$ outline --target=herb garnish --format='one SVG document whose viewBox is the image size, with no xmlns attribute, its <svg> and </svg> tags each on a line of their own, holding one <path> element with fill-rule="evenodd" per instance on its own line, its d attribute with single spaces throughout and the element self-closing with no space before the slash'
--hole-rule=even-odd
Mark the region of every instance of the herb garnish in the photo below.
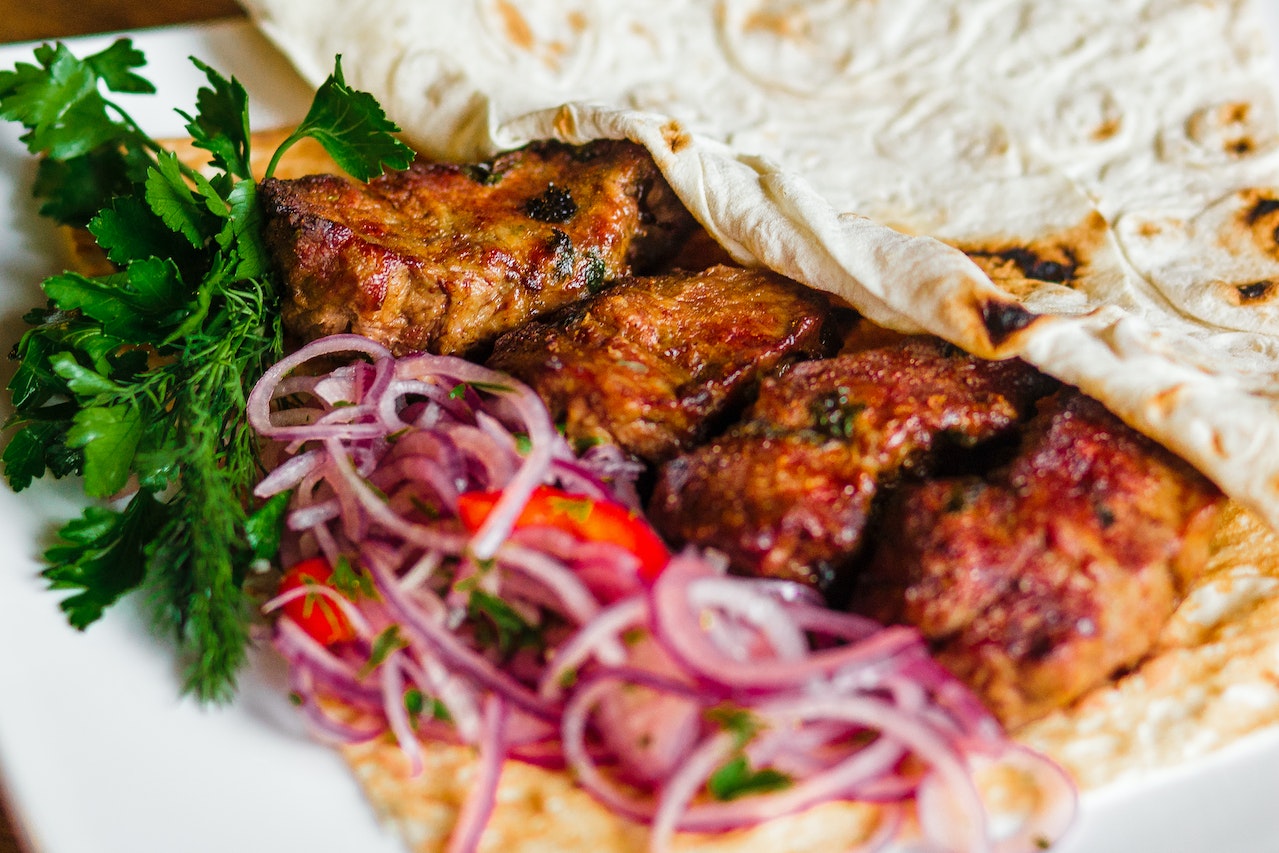
<svg viewBox="0 0 1279 853">
<path fill-rule="evenodd" d="M 470 593 L 467 607 L 468 615 L 475 627 L 477 641 L 480 645 L 495 648 L 502 657 L 508 657 L 523 648 L 540 649 L 546 644 L 541 630 L 518 613 L 507 603 L 500 598 L 475 588 Z"/>
<path fill-rule="evenodd" d="M 744 750 L 763 728 L 763 723 L 749 710 L 725 703 L 709 709 L 705 712 L 706 720 L 732 736 L 735 750 L 733 756 L 711 774 L 706 783 L 708 792 L 717 800 L 728 801 L 742 797 L 782 790 L 793 784 L 793 779 L 788 775 L 769 767 L 753 768 Z"/>
<path fill-rule="evenodd" d="M 866 407 L 864 403 L 851 398 L 849 388 L 839 387 L 834 391 L 820 395 L 810 404 L 810 415 L 813 420 L 813 428 L 826 437 L 844 440 L 851 439 L 856 433 L 858 416 Z"/>
<path fill-rule="evenodd" d="M 452 400 L 458 400 L 465 399 L 468 391 L 473 389 L 478 392 L 486 392 L 492 394 L 512 394 L 516 390 L 508 385 L 480 381 L 461 382 L 450 390 L 448 397 Z"/>
<path fill-rule="evenodd" d="M 375 637 L 371 647 L 368 660 L 361 669 L 360 674 L 361 678 L 366 677 L 383 664 L 392 653 L 408 646 L 408 641 L 400 635 L 400 627 L 393 623 Z"/>
<path fill-rule="evenodd" d="M 118 271 L 96 279 L 68 271 L 42 284 L 50 303 L 25 317 L 31 326 L 13 351 L 20 364 L 9 386 L 15 408 L 3 457 L 6 478 L 16 491 L 45 475 L 82 474 L 86 495 L 104 499 L 132 489 L 125 505 L 91 506 L 59 531 L 60 543 L 47 551 L 45 576 L 53 588 L 74 591 L 60 603 L 73 626 L 84 629 L 123 594 L 144 585 L 153 590 L 161 623 L 171 627 L 188 662 L 185 687 L 203 700 L 225 700 L 233 691 L 236 672 L 244 661 L 250 606 L 242 586 L 253 560 L 273 556 L 283 507 L 277 501 L 253 512 L 249 496 L 261 470 L 243 413 L 247 390 L 282 350 L 277 287 L 260 234 L 256 183 L 251 173 L 247 92 L 240 83 L 193 59 L 209 83 L 198 91 L 195 115 L 181 114 L 195 145 L 211 154 L 208 172 L 197 172 L 149 137 L 109 93 L 154 93 L 154 85 L 136 73 L 146 60 L 127 38 L 98 53 L 78 59 L 62 44 L 40 46 L 29 62 L 0 73 L 0 116 L 24 125 L 23 143 L 41 159 L 34 191 L 43 202 L 41 213 L 67 225 L 87 227 Z M 273 172 L 284 150 L 303 137 L 312 136 L 350 174 L 364 180 L 386 167 L 405 168 L 413 157 L 372 97 L 347 87 L 338 61 L 299 128 L 276 150 L 267 174 Z"/>
<path fill-rule="evenodd" d="M 418 726 L 421 716 L 428 712 L 430 717 L 440 722 L 451 723 L 453 719 L 447 708 L 438 698 L 428 697 L 417 688 L 409 687 L 404 694 L 404 705 L 414 727 Z"/>
<path fill-rule="evenodd" d="M 794 783 L 790 776 L 772 768 L 755 769 L 751 767 L 748 758 L 743 754 L 738 754 L 713 772 L 707 781 L 707 789 L 714 798 L 721 801 L 728 801 L 748 796 L 782 790 Z"/>
</svg>

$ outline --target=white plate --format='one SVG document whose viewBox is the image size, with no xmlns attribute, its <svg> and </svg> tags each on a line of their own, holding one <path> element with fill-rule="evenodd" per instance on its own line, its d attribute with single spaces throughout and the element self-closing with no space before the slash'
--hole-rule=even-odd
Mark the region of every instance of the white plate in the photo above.
<svg viewBox="0 0 1279 853">
<path fill-rule="evenodd" d="M 145 630 L 141 603 L 128 600 L 83 634 L 70 629 L 39 576 L 38 556 L 58 522 L 78 512 L 76 483 L 40 483 L 19 495 L 0 487 L 0 543 L 6 557 L 0 569 L 0 779 L 19 832 L 40 853 L 273 853 L 281 851 L 403 853 L 395 839 L 377 823 L 336 755 L 308 740 L 285 697 L 279 666 L 267 652 L 256 656 L 234 707 L 205 710 L 180 696 L 171 650 Z M 1149 781 L 1114 787 L 1085 799 L 1081 821 L 1056 853 L 1233 853 L 1279 850 L 1279 733 L 1254 737 L 1213 758 Z M 244 81 L 254 99 L 256 128 L 299 118 L 309 95 L 273 48 L 245 23 L 227 23 L 208 27 L 155 30 L 134 34 L 150 61 L 147 75 L 161 86 L 159 97 L 130 101 L 130 108 L 156 134 L 180 134 L 182 122 L 170 109 L 189 106 L 203 80 L 186 59 L 191 54 Z M 0 232 L 8 235 L 0 252 L 0 347 L 6 350 L 22 331 L 21 315 L 41 299 L 37 283 L 60 268 L 60 250 L 51 227 L 37 219 L 28 193 L 34 166 L 17 140 L 17 128 L 0 127 Z M 0 69 L 31 58 L 31 45 L 0 47 Z M 74 40 L 78 54 L 106 46 L 108 38 Z"/>
<path fill-rule="evenodd" d="M 239 702 L 229 708 L 205 709 L 180 696 L 180 679 L 169 647 L 147 634 L 141 601 L 129 601 L 83 633 L 70 629 L 39 575 L 38 556 L 58 521 L 77 513 L 76 483 L 40 484 L 17 495 L 0 486 L 0 543 L 5 558 L 0 569 L 0 769 L 17 828 L 40 853 L 253 853 L 260 851 L 403 853 L 396 840 L 379 826 L 334 753 L 308 740 L 286 698 L 280 675 L 269 655 L 260 656 L 243 679 Z M 272 47 L 249 26 L 238 23 L 143 32 L 134 39 L 151 60 L 144 73 L 162 89 L 158 97 L 130 99 L 127 107 L 155 134 L 180 135 L 183 123 L 171 108 L 192 109 L 196 90 L 206 82 L 186 58 L 193 55 L 246 83 L 257 108 L 253 126 L 265 127 L 300 118 L 310 94 Z M 59 270 L 63 260 L 52 228 L 36 219 L 29 193 L 34 164 L 17 141 L 16 127 L 0 127 L 0 233 L 7 234 L 0 255 L 0 347 L 6 352 L 22 330 L 21 314 L 42 301 L 38 282 Z M 31 60 L 31 46 L 0 47 L 0 68 Z M 80 54 L 105 47 L 111 39 L 75 39 L 73 47 Z M 6 362 L 3 381 L 13 372 Z"/>
</svg>

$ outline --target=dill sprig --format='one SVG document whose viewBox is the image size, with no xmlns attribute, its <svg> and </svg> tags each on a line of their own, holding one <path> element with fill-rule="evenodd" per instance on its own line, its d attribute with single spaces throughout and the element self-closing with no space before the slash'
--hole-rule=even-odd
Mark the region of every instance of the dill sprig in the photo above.
<svg viewBox="0 0 1279 853">
<path fill-rule="evenodd" d="M 151 138 L 109 93 L 154 93 L 154 86 L 137 72 L 146 59 L 126 38 L 98 53 L 77 59 L 63 43 L 36 48 L 34 61 L 0 73 L 0 117 L 23 124 L 27 149 L 41 158 L 34 189 L 44 216 L 90 231 L 117 271 L 97 278 L 66 271 L 42 283 L 48 304 L 27 314 L 28 329 L 12 351 L 19 366 L 9 386 L 15 410 L 2 459 L 9 484 L 19 491 L 41 476 L 81 475 L 85 494 L 100 499 L 58 530 L 58 543 L 46 551 L 44 575 L 54 589 L 71 591 L 60 603 L 72 625 L 83 630 L 124 594 L 144 586 L 154 591 L 160 623 L 172 630 L 186 662 L 186 688 L 203 700 L 227 700 L 245 656 L 251 608 L 243 584 L 254 559 L 271 556 L 278 541 L 279 503 L 257 508 L 250 495 L 261 470 L 243 413 L 247 391 L 282 350 L 278 289 L 261 236 L 256 183 L 251 173 L 248 94 L 240 83 L 193 59 L 209 83 L 197 93 L 195 115 L 180 113 L 196 146 L 210 152 L 211 169 L 196 171 Z M 308 135 L 319 140 L 336 162 L 359 179 L 408 164 L 413 156 L 371 95 L 347 87 L 339 60 L 296 131 L 274 153 L 268 175 L 286 148 Z"/>
</svg>

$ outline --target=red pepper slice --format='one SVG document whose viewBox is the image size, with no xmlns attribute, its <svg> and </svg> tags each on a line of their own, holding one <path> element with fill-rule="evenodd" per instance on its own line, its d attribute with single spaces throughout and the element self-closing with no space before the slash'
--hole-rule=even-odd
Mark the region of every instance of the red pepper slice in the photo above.
<svg viewBox="0 0 1279 853">
<path fill-rule="evenodd" d="M 353 639 L 355 635 L 350 623 L 340 609 L 326 597 L 312 594 L 297 597 L 284 604 L 282 609 L 285 614 L 316 641 L 326 646 Z M 315 557 L 298 562 L 285 573 L 278 590 L 280 594 L 299 588 L 313 586 L 332 586 L 332 569 L 327 560 L 321 557 Z"/>
<path fill-rule="evenodd" d="M 646 581 L 652 581 L 659 575 L 671 557 L 669 551 L 643 516 L 627 507 L 611 501 L 601 500 L 544 485 L 536 488 L 514 523 L 515 529 L 543 526 L 567 531 L 583 541 L 613 543 L 636 555 L 640 561 L 639 575 Z M 501 491 L 477 491 L 460 494 L 458 502 L 460 520 L 469 532 L 477 531 L 501 497 Z"/>
</svg>

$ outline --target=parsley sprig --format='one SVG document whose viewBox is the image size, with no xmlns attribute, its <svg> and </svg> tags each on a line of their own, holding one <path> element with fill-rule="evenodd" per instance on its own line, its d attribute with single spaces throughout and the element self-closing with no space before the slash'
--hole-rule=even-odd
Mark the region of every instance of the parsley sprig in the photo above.
<svg viewBox="0 0 1279 853">
<path fill-rule="evenodd" d="M 243 412 L 248 389 L 282 351 L 277 288 L 260 232 L 257 186 L 250 169 L 251 141 L 247 93 L 240 83 L 193 59 L 209 84 L 197 92 L 195 114 L 180 113 L 196 146 L 209 152 L 210 169 L 197 172 L 149 136 L 111 94 L 153 94 L 154 86 L 138 73 L 146 57 L 126 38 L 100 52 L 79 59 L 62 43 L 37 47 L 34 61 L 0 73 L 0 117 L 23 124 L 26 148 L 41 157 L 34 188 L 43 214 L 69 226 L 87 227 L 117 271 L 97 278 L 66 271 L 42 283 L 49 304 L 26 315 L 30 327 L 12 352 L 19 365 L 9 386 L 15 411 L 2 458 L 8 483 L 18 491 L 42 476 L 82 475 L 85 494 L 101 500 L 61 528 L 43 571 L 52 588 L 72 592 L 60 603 L 72 625 L 83 630 L 124 594 L 144 586 L 153 591 L 161 624 L 172 629 L 187 662 L 186 688 L 203 700 L 226 700 L 245 657 L 251 608 L 243 585 L 253 560 L 274 554 L 282 508 L 279 501 L 253 507 L 250 490 L 262 472 Z M 347 87 L 339 59 L 298 129 L 276 151 L 267 172 L 273 173 L 285 149 L 304 137 L 316 137 L 338 164 L 360 180 L 409 163 L 413 156 L 371 95 Z"/>
</svg>

